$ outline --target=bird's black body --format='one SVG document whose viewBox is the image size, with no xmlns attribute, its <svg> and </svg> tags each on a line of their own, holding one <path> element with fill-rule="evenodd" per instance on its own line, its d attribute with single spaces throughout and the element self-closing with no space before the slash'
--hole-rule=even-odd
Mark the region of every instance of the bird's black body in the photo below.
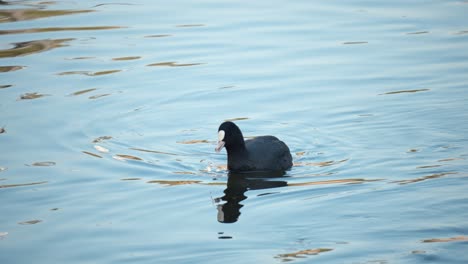
<svg viewBox="0 0 468 264">
<path fill-rule="evenodd" d="M 224 138 L 221 139 L 227 151 L 228 159 L 228 170 L 235 172 L 271 171 L 284 171 L 290 169 L 292 166 L 292 157 L 289 148 L 284 142 L 273 136 L 262 136 L 244 141 L 242 133 L 238 127 L 233 122 L 225 122 L 220 126 L 218 131 L 224 131 Z"/>
</svg>

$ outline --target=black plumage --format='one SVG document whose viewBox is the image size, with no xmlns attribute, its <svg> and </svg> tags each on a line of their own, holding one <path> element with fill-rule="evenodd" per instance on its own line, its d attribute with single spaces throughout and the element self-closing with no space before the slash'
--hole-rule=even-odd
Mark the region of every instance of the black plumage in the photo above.
<svg viewBox="0 0 468 264">
<path fill-rule="evenodd" d="M 232 122 L 223 122 L 218 129 L 218 145 L 216 149 L 218 152 L 224 147 L 226 148 L 228 159 L 228 170 L 236 172 L 269 171 L 284 171 L 290 169 L 292 166 L 292 157 L 289 148 L 284 142 L 273 136 L 259 136 L 245 141 L 242 133 L 238 126 Z"/>
</svg>

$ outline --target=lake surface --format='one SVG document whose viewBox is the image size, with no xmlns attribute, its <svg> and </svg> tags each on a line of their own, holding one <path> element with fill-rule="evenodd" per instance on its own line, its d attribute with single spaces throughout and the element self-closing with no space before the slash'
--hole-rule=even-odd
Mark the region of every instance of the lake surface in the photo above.
<svg viewBox="0 0 468 264">
<path fill-rule="evenodd" d="M 0 1 L 0 263 L 418 263 L 468 263 L 468 5 L 467 1 L 213 1 L 97 1 Z M 289 144 L 295 166 L 284 175 L 230 175 L 226 169 L 226 152 L 214 153 L 218 126 L 225 120 L 235 120 L 247 138 L 271 133 Z"/>
</svg>

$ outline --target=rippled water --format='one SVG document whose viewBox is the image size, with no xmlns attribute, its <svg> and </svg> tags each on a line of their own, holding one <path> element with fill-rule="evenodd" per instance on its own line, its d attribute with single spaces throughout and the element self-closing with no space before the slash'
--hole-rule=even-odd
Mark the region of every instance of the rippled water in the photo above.
<svg viewBox="0 0 468 264">
<path fill-rule="evenodd" d="M 97 1 L 0 1 L 0 263 L 364 263 L 466 263 L 468 259 L 468 15 L 467 1 L 268 1 Z M 218 125 L 225 120 L 235 120 L 247 137 L 270 134 L 280 137 L 290 146 L 295 166 L 282 177 L 274 175 L 227 175 L 225 153 L 214 153 Z"/>
</svg>

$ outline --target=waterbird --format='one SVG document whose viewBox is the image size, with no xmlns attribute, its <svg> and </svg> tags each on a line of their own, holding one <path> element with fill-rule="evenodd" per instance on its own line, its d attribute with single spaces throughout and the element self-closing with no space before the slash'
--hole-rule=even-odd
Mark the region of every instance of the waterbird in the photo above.
<svg viewBox="0 0 468 264">
<path fill-rule="evenodd" d="M 292 157 L 289 149 L 287 145 L 276 137 L 271 135 L 263 136 L 259 136 L 245 141 L 241 131 L 237 125 L 230 121 L 226 121 L 219 126 L 218 133 L 218 142 L 215 151 L 219 152 L 224 148 L 226 149 L 228 162 L 227 166 L 229 171 L 234 172 L 249 172 L 268 171 L 272 172 L 285 171 L 292 167 Z"/>
</svg>

